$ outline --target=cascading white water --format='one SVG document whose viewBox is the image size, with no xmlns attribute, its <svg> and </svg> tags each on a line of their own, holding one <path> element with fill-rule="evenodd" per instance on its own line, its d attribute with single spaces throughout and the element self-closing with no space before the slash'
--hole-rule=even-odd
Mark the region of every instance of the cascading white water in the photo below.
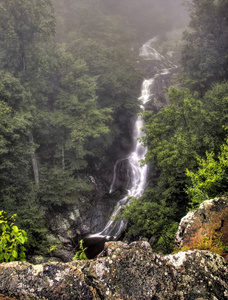
<svg viewBox="0 0 228 300">
<path fill-rule="evenodd" d="M 138 198 L 143 195 L 146 186 L 148 166 L 146 165 L 141 166 L 141 161 L 146 156 L 147 148 L 142 145 L 139 140 L 145 133 L 141 130 L 144 125 L 144 122 L 141 116 L 138 116 L 135 123 L 133 133 L 134 147 L 129 157 L 118 160 L 115 165 L 113 180 L 110 187 L 110 193 L 113 192 L 113 188 L 116 180 L 116 168 L 119 163 L 124 160 L 128 160 L 131 175 L 128 190 L 128 195 L 121 199 L 117 204 L 108 222 L 102 231 L 94 234 L 90 234 L 87 238 L 103 238 L 107 240 L 114 240 L 118 239 L 122 232 L 126 229 L 127 223 L 126 219 L 116 219 L 116 217 L 121 210 L 127 205 L 132 197 Z M 158 52 L 153 46 L 157 41 L 157 36 L 143 45 L 140 50 L 140 55 L 144 60 L 159 61 L 160 68 L 157 68 L 157 73 L 150 79 L 145 79 L 142 85 L 140 100 L 142 110 L 144 110 L 146 103 L 151 100 L 152 96 L 156 96 L 157 91 L 156 82 L 171 73 L 171 72 L 176 66 Z"/>
<path fill-rule="evenodd" d="M 158 38 L 156 35 L 153 39 L 151 39 L 144 44 L 140 49 L 140 56 L 145 60 L 157 60 L 161 61 L 166 59 L 156 50 L 156 49 L 152 47 L 153 44 L 157 42 Z"/>
</svg>

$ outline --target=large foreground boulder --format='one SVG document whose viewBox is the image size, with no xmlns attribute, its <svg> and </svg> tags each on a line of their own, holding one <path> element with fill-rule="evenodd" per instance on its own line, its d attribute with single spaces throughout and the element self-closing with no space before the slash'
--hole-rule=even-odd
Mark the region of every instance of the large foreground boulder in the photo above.
<svg viewBox="0 0 228 300">
<path fill-rule="evenodd" d="M 220 235 L 224 243 L 228 245 L 228 197 L 220 197 L 214 199 L 208 200 L 203 202 L 197 210 L 191 211 L 184 217 L 182 219 L 179 225 L 178 231 L 176 237 L 176 242 L 179 247 L 183 247 L 187 246 L 193 242 L 197 239 L 199 240 L 203 238 L 203 237 L 207 237 L 216 233 Z"/>
<path fill-rule="evenodd" d="M 4 263 L 0 265 L 0 293 L 5 297 L 14 297 L 17 299 L 49 299 L 53 300 L 60 299 L 83 299 L 87 300 L 94 299 L 127 299 L 136 300 L 157 299 L 168 300 L 179 299 L 198 300 L 202 299 L 213 300 L 228 299 L 228 266 L 224 259 L 220 256 L 207 251 L 201 251 L 197 250 L 178 253 L 174 255 L 170 255 L 163 257 L 154 253 L 147 242 L 135 242 L 129 245 L 119 242 L 110 242 L 105 244 L 105 248 L 102 254 L 95 260 L 73 262 L 69 263 L 48 263 L 40 265 L 33 265 L 23 262 Z"/>
</svg>

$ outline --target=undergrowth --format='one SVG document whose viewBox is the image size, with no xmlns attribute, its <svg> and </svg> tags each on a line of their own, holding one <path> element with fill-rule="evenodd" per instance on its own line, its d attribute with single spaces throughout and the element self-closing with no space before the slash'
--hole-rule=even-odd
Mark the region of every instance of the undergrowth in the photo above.
<svg viewBox="0 0 228 300">
<path fill-rule="evenodd" d="M 191 250 L 197 249 L 200 250 L 207 250 L 215 253 L 221 255 L 223 255 L 228 252 L 228 245 L 223 240 L 223 235 L 221 232 L 217 232 L 213 230 L 208 234 L 204 236 L 203 236 L 199 233 L 196 234 L 191 240 L 188 244 L 180 248 L 175 249 L 175 252 Z"/>
</svg>

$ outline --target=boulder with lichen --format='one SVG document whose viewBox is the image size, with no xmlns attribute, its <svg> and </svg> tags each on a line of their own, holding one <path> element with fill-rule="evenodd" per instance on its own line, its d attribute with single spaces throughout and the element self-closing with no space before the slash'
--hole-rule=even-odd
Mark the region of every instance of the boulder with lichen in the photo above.
<svg viewBox="0 0 228 300">
<path fill-rule="evenodd" d="M 15 299 L 80 299 L 88 300 L 93 299 L 105 299 L 109 300 L 116 299 L 142 300 L 157 299 L 167 300 L 184 299 L 194 300 L 205 299 L 211 300 L 218 299 L 228 299 L 228 266 L 224 259 L 220 256 L 207 251 L 202 251 L 196 250 L 185 252 L 181 252 L 173 255 L 163 256 L 154 254 L 148 242 L 135 242 L 129 245 L 121 242 L 110 242 L 105 244 L 105 249 L 97 259 L 85 261 L 79 261 L 68 263 L 47 263 L 39 265 L 33 265 L 23 262 L 4 263 L 0 265 L 0 293 L 7 297 L 15 297 Z"/>
<path fill-rule="evenodd" d="M 178 231 L 176 235 L 176 243 L 179 248 L 187 247 L 198 240 L 199 241 L 205 238 L 210 238 L 217 235 L 221 241 L 224 245 L 228 245 L 228 201 L 227 197 L 221 197 L 205 201 L 201 204 L 197 210 L 191 211 L 184 217 L 182 219 L 179 225 Z M 223 256 L 226 256 L 225 252 Z"/>
</svg>

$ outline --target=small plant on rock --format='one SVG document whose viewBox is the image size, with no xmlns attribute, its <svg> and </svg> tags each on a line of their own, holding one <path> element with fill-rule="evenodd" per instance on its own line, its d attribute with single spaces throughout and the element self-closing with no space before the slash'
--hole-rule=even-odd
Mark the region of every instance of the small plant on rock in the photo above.
<svg viewBox="0 0 228 300">
<path fill-rule="evenodd" d="M 53 246 L 50 246 L 48 253 L 52 256 L 53 252 L 57 249 L 57 246 L 55 245 L 51 245 Z"/>
<path fill-rule="evenodd" d="M 88 248 L 83 246 L 84 241 L 82 240 L 80 240 L 79 245 L 79 249 L 76 253 L 73 258 L 73 260 L 88 260 L 87 256 L 85 252 L 87 249 Z"/>
</svg>

